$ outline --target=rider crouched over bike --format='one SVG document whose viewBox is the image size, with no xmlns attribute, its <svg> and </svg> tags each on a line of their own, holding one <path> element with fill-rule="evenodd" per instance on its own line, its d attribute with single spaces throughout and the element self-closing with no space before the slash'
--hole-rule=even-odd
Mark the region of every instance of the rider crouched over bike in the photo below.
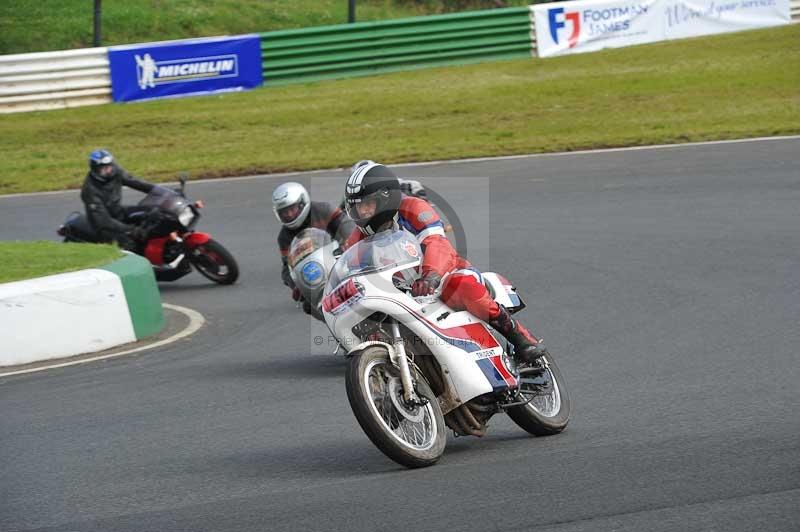
<svg viewBox="0 0 800 532">
<path fill-rule="evenodd" d="M 390 169 L 383 165 L 371 161 L 357 168 L 348 179 L 345 189 L 346 211 L 358 226 L 347 241 L 346 247 L 350 247 L 363 238 L 388 229 L 401 228 L 416 236 L 423 250 L 424 255 L 420 269 L 420 276 L 412 285 L 412 296 L 431 296 L 442 285 L 440 299 L 454 310 L 466 310 L 478 318 L 485 321 L 504 336 L 514 347 L 515 358 L 523 362 L 537 364 L 540 357 L 547 354 L 546 348 L 517 320 L 513 319 L 509 312 L 492 298 L 482 281 L 480 272 L 465 259 L 458 255 L 446 237 L 441 219 L 428 202 L 422 198 L 408 196 L 402 193 L 398 179 Z"/>
<path fill-rule="evenodd" d="M 92 152 L 89 157 L 89 170 L 81 190 L 81 199 L 84 204 L 88 220 L 101 241 L 109 242 L 116 241 L 121 248 L 136 252 L 140 242 L 146 238 L 146 230 L 131 219 L 131 214 L 142 210 L 134 206 L 122 206 L 121 201 L 121 190 L 123 185 L 148 194 L 154 185 L 133 177 L 117 164 L 112 154 L 103 148 Z"/>
<path fill-rule="evenodd" d="M 328 202 L 311 201 L 309 193 L 303 185 L 295 182 L 288 182 L 280 185 L 275 189 L 272 196 L 273 210 L 282 227 L 278 237 L 278 241 L 282 262 L 282 268 L 281 277 L 284 284 L 292 289 L 292 298 L 296 301 L 302 301 L 302 295 L 292 280 L 288 263 L 288 256 L 293 238 L 306 228 L 312 227 L 324 230 L 342 246 L 353 231 L 355 227 L 353 223 L 340 208 L 331 206 Z M 304 304 L 304 311 L 310 312 Z"/>
</svg>

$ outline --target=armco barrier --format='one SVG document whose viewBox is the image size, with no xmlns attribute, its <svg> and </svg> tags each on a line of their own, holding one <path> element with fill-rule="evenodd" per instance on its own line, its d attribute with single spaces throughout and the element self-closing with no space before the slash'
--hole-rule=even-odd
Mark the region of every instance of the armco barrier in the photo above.
<svg viewBox="0 0 800 532">
<path fill-rule="evenodd" d="M 529 9 L 524 7 L 474 11 L 454 14 L 318 27 L 295 30 L 276 31 L 262 34 L 262 52 L 265 86 L 363 75 L 433 66 L 470 63 L 491 60 L 529 57 L 533 54 Z"/>
<path fill-rule="evenodd" d="M 63 51 L 0 56 L 0 113 L 18 112 L 111 103 L 111 86 L 107 48 L 91 48 Z"/>
<path fill-rule="evenodd" d="M 159 292 L 150 263 L 144 258 L 134 255 L 127 256 L 103 267 L 15 282 L 0 284 L 0 366 L 17 365 L 99 351 L 138 340 L 157 333 L 163 328 L 164 321 Z"/>
</svg>

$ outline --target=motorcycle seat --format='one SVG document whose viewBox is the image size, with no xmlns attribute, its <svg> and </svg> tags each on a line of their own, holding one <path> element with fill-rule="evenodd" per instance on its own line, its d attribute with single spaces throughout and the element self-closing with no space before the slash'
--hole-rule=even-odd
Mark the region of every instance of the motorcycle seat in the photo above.
<svg viewBox="0 0 800 532">
<path fill-rule="evenodd" d="M 68 231 L 71 237 L 90 242 L 94 242 L 98 240 L 98 236 L 96 232 L 85 215 L 77 211 L 70 214 L 67 218 L 64 224 Z"/>
</svg>

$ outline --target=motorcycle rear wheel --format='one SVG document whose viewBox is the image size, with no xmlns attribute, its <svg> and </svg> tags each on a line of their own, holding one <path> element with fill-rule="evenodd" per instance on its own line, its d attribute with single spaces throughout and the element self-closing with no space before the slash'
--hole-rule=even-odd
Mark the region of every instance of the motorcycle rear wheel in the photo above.
<svg viewBox="0 0 800 532">
<path fill-rule="evenodd" d="M 232 284 L 238 279 L 239 273 L 238 266 L 233 256 L 221 244 L 211 238 L 207 242 L 189 250 L 189 259 L 198 271 L 205 277 L 219 284 L 224 285 Z"/>
<path fill-rule="evenodd" d="M 523 399 L 532 399 L 528 404 L 511 408 L 507 412 L 510 418 L 519 426 L 533 435 L 542 436 L 557 434 L 564 430 L 568 423 L 571 411 L 571 404 L 565 381 L 552 356 L 547 355 L 546 359 L 548 367 L 545 371 L 545 376 L 550 382 L 550 386 L 544 387 L 521 383 L 520 388 L 520 394 Z M 541 373 L 539 369 L 525 368 L 521 370 L 521 378 L 525 379 Z"/>
<path fill-rule="evenodd" d="M 391 459 L 408 468 L 426 467 L 435 464 L 443 454 L 446 443 L 445 423 L 438 401 L 425 380 L 420 376 L 416 377 L 415 392 L 424 401 L 424 405 L 408 405 L 403 398 L 399 370 L 392 364 L 387 349 L 381 346 L 370 346 L 360 353 L 349 358 L 346 373 L 346 388 L 349 402 L 359 424 L 375 446 Z"/>
</svg>

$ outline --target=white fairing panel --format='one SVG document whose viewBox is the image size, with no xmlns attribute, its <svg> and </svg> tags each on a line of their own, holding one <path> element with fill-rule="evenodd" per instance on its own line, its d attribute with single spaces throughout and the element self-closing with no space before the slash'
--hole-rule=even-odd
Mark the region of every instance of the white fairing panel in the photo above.
<svg viewBox="0 0 800 532">
<path fill-rule="evenodd" d="M 408 285 L 417 275 L 416 270 L 421 262 L 422 254 L 419 244 L 411 233 L 400 230 L 376 234 L 350 248 L 341 256 L 332 270 L 325 293 L 323 305 L 326 323 L 348 353 L 364 341 L 352 329 L 374 314 L 379 313 L 392 317 L 414 333 L 423 346 L 408 345 L 409 350 L 416 355 L 429 351 L 437 360 L 442 369 L 444 377 L 453 388 L 460 404 L 485 393 L 498 392 L 518 386 L 518 381 L 504 362 L 504 350 L 484 323 L 467 312 L 455 312 L 435 297 L 432 301 L 416 300 L 395 285 Z"/>
<path fill-rule="evenodd" d="M 392 276 L 397 269 L 354 278 L 362 293 L 325 316 L 326 322 L 348 352 L 363 342 L 352 332 L 352 328 L 376 312 L 383 313 L 393 317 L 410 329 L 436 358 L 457 395 L 457 402 L 461 403 L 481 395 L 516 385 L 516 380 L 502 365 L 500 358 L 503 354 L 503 349 L 482 322 L 467 312 L 456 312 L 440 301 L 422 305 L 406 294 L 396 289 L 392 283 Z M 408 346 L 413 353 L 414 344 Z"/>
</svg>

